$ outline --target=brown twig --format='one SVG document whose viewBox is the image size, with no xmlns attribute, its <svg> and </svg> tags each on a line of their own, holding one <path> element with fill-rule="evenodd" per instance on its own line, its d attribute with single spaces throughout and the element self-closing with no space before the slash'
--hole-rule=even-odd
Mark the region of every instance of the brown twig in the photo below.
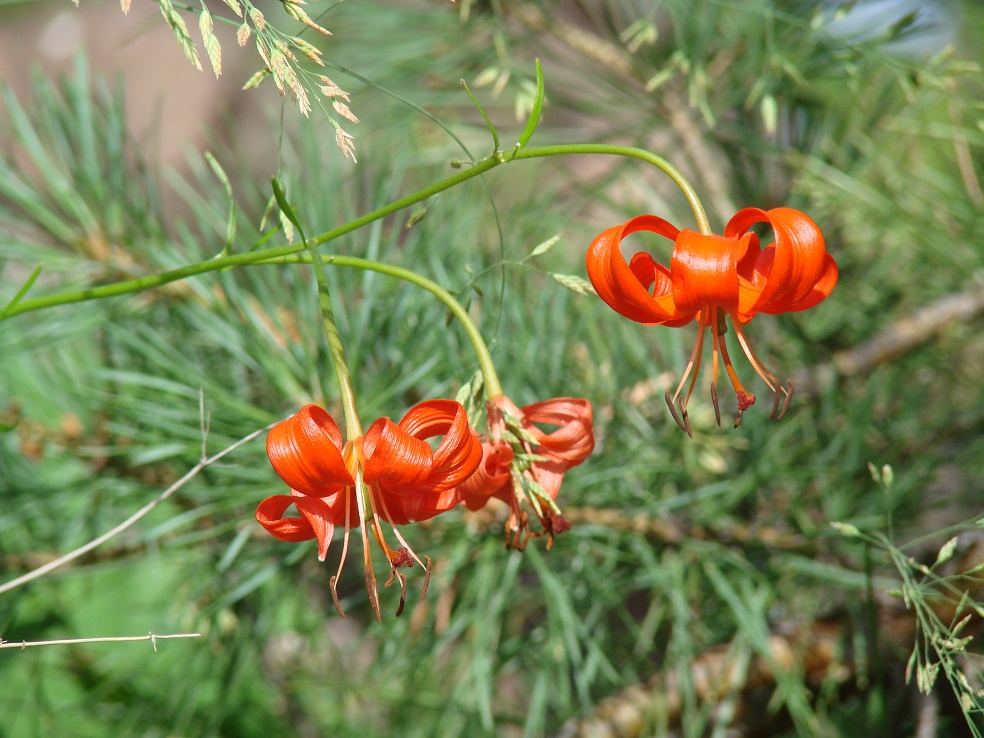
<svg viewBox="0 0 984 738">
<path fill-rule="evenodd" d="M 815 367 L 792 379 L 798 392 L 814 393 L 838 377 L 850 377 L 863 374 L 929 340 L 951 323 L 970 320 L 984 311 L 984 286 L 977 286 L 962 292 L 943 297 L 915 311 L 912 315 L 896 320 L 866 342 L 856 347 L 836 353 L 831 362 Z"/>
</svg>

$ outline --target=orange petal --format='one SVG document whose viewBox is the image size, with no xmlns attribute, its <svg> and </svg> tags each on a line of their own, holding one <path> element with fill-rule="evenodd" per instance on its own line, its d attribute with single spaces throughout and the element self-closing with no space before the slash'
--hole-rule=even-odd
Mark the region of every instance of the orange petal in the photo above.
<svg viewBox="0 0 984 738">
<path fill-rule="evenodd" d="M 780 313 L 789 311 L 812 295 L 815 287 L 823 279 L 829 280 L 830 269 L 822 233 L 814 221 L 804 214 L 791 208 L 778 208 L 767 211 L 749 207 L 736 214 L 725 228 L 725 236 L 742 237 L 755 222 L 768 222 L 775 232 L 775 243 L 769 257 L 763 258 L 769 248 L 762 252 L 763 256 L 746 254 L 739 266 L 741 276 L 751 283 L 765 281 L 754 300 L 744 300 L 739 312 L 749 317 L 758 312 Z"/>
<path fill-rule="evenodd" d="M 330 507 L 321 499 L 300 495 L 276 495 L 265 499 L 257 506 L 256 519 L 267 531 L 277 539 L 289 542 L 299 542 L 315 538 L 318 542 L 319 560 L 325 560 L 332 537 L 335 525 L 332 521 L 335 515 Z M 304 517 L 286 518 L 282 516 L 293 503 Z"/>
<path fill-rule="evenodd" d="M 341 453 L 342 445 L 341 434 L 335 422 L 325 410 L 315 405 L 306 405 L 295 415 L 275 425 L 267 436 L 267 453 L 274 470 L 291 488 L 304 494 L 316 497 L 326 497 L 339 491 L 342 487 L 354 484 L 354 480 L 346 467 Z"/>
<path fill-rule="evenodd" d="M 482 444 L 483 458 L 475 472 L 457 487 L 462 503 L 470 510 L 474 511 L 483 507 L 491 497 L 496 496 L 512 488 L 512 476 L 510 466 L 514 457 L 511 447 L 507 443 L 486 441 Z"/>
<path fill-rule="evenodd" d="M 737 264 L 739 243 L 738 239 L 704 234 L 685 229 L 678 234 L 672 254 L 671 273 L 674 303 L 681 312 L 696 313 L 706 306 L 714 305 L 732 313 L 738 306 L 738 285 Z"/>
<path fill-rule="evenodd" d="M 828 253 L 825 258 L 824 272 L 810 293 L 804 299 L 787 309 L 786 312 L 795 312 L 808 309 L 823 301 L 832 291 L 838 280 L 839 273 L 835 261 Z M 772 313 L 773 310 L 771 306 L 763 312 Z"/>
<path fill-rule="evenodd" d="M 569 398 L 563 397 L 537 403 L 523 407 L 525 420 L 530 426 L 531 433 L 536 437 L 538 445 L 533 451 L 546 459 L 532 463 L 531 472 L 538 483 L 555 499 L 567 470 L 582 463 L 591 453 L 595 445 L 592 408 L 588 401 L 580 398 Z M 534 423 L 557 425 L 561 427 L 549 434 L 532 425 Z"/>
<path fill-rule="evenodd" d="M 599 295 L 610 307 L 623 316 L 640 323 L 684 325 L 694 317 L 676 308 L 670 291 L 666 268 L 658 264 L 647 254 L 633 256 L 632 265 L 626 262 L 620 247 L 622 239 L 629 234 L 642 230 L 654 232 L 671 240 L 675 240 L 679 232 L 673 225 L 656 216 L 642 215 L 632 219 L 621 225 L 606 230 L 594 239 L 587 253 L 586 264 L 588 276 Z"/>
<path fill-rule="evenodd" d="M 461 501 L 457 488 L 451 488 L 442 491 L 434 492 L 427 492 L 419 491 L 409 494 L 393 494 L 384 489 L 378 490 L 383 502 L 379 511 L 381 516 L 393 525 L 403 525 L 430 519 L 455 507 Z"/>
<path fill-rule="evenodd" d="M 431 400 L 420 403 L 410 410 L 400 422 L 399 426 L 420 440 L 444 434 L 444 438 L 433 453 L 431 473 L 423 484 L 438 492 L 453 487 L 474 473 L 482 458 L 481 443 L 471 430 L 464 407 L 458 402 L 451 400 Z"/>
<path fill-rule="evenodd" d="M 395 525 L 428 519 L 457 505 L 460 500 L 456 487 L 474 472 L 482 458 L 482 445 L 470 429 L 463 406 L 452 400 L 432 400 L 420 403 L 410 410 L 397 425 L 386 419 L 379 420 L 367 431 L 363 444 L 365 481 L 372 486 L 383 502 L 380 514 Z M 444 434 L 444 438 L 433 453 L 425 439 Z"/>
<path fill-rule="evenodd" d="M 428 476 L 432 467 L 433 452 L 427 443 L 411 435 L 387 418 L 381 418 L 373 423 L 367 431 L 362 446 L 365 461 L 363 465 L 365 483 L 372 485 L 381 485 L 393 492 L 402 493 L 409 493 L 419 486 Z"/>
</svg>

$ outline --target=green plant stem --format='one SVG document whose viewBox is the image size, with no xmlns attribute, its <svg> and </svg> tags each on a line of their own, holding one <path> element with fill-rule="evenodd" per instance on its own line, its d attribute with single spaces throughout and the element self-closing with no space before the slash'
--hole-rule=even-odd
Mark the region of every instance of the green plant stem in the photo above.
<svg viewBox="0 0 984 738">
<path fill-rule="evenodd" d="M 652 164 L 668 175 L 681 189 L 692 208 L 699 230 L 704 233 L 711 233 L 708 220 L 695 191 L 678 170 L 661 157 L 640 148 L 603 144 L 566 144 L 540 147 L 528 147 L 516 152 L 499 152 L 451 176 L 311 239 L 315 245 L 321 245 L 478 176 L 504 163 L 515 160 L 574 154 L 597 154 L 622 156 L 639 159 Z M 297 254 L 309 247 L 303 242 L 283 246 L 220 257 L 166 272 L 117 283 L 17 302 L 0 313 L 0 320 L 29 312 L 57 306 L 140 292 L 194 276 Z"/>
<path fill-rule="evenodd" d="M 331 301 L 323 259 L 318 249 L 312 245 L 309 249 L 308 259 L 303 260 L 313 264 L 319 291 L 319 300 L 327 341 L 337 376 L 345 421 L 346 433 L 349 440 L 362 436 L 363 432 L 357 409 L 354 386 L 346 361 L 343 342 L 338 330 Z"/>
<path fill-rule="evenodd" d="M 511 158 L 517 160 L 569 154 L 597 154 L 621 156 L 640 159 L 655 166 L 667 175 L 679 187 L 691 207 L 699 231 L 705 235 L 713 233 L 704 209 L 696 192 L 679 170 L 662 157 L 641 148 L 603 144 L 562 144 L 558 145 L 525 148 L 515 153 Z"/>
<path fill-rule="evenodd" d="M 354 387 L 348 367 L 343 344 L 335 318 L 324 264 L 321 254 L 313 240 L 307 239 L 301 224 L 287 198 L 281 182 L 275 177 L 271 182 L 275 198 L 283 213 L 296 228 L 308 253 L 308 263 L 312 264 L 317 282 L 320 308 L 324 330 L 338 380 L 344 415 L 347 439 L 352 440 L 363 435 L 361 422 L 358 413 Z"/>
<path fill-rule="evenodd" d="M 380 273 L 400 279 L 415 285 L 434 295 L 447 307 L 463 328 L 476 354 L 487 392 L 490 397 L 495 397 L 504 393 L 489 349 L 480 331 L 470 317 L 464 306 L 448 291 L 435 282 L 413 271 L 400 267 L 356 257 L 335 255 L 322 256 L 324 263 L 336 266 L 356 268 Z M 298 254 L 261 261 L 257 265 L 295 263 L 310 263 L 312 258 L 309 254 Z"/>
</svg>

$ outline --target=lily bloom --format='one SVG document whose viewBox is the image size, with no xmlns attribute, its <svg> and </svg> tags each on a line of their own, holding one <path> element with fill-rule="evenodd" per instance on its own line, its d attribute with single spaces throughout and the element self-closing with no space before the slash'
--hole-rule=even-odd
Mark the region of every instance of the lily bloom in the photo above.
<svg viewBox="0 0 984 738">
<path fill-rule="evenodd" d="M 509 505 L 510 513 L 506 526 L 507 545 L 523 550 L 531 534 L 527 515 L 522 508 L 522 501 L 527 501 L 541 521 L 542 531 L 532 535 L 547 535 L 549 548 L 555 533 L 563 533 L 571 527 L 555 502 L 566 471 L 584 461 L 594 449 L 593 418 L 591 404 L 585 399 L 561 397 L 517 408 L 507 396 L 497 396 L 488 403 L 488 435 L 482 440 L 483 458 L 476 472 L 458 487 L 462 502 L 469 510 L 479 510 L 494 496 Z M 545 432 L 538 425 L 558 426 L 556 430 Z"/>
<path fill-rule="evenodd" d="M 332 417 L 321 407 L 306 404 L 297 414 L 275 425 L 267 436 L 267 454 L 276 473 L 291 489 L 291 495 L 275 495 L 260 502 L 255 518 L 276 539 L 293 542 L 317 539 L 319 560 L 324 561 L 336 526 L 345 526 L 343 550 L 337 574 L 329 582 L 337 609 L 344 616 L 337 595 L 337 581 L 345 561 L 351 528 L 359 527 L 363 538 L 365 579 L 370 601 L 379 620 L 380 613 L 368 535 L 370 528 L 390 563 L 391 573 L 387 586 L 399 577 L 402 588 L 400 613 L 405 602 L 406 579 L 396 568 L 418 562 L 425 570 L 424 592 L 429 578 L 429 558 L 424 565 L 396 529 L 392 528 L 401 545 L 396 551 L 385 542 L 380 520 L 395 526 L 429 519 L 456 506 L 460 501 L 458 486 L 475 471 L 482 458 L 481 445 L 470 429 L 464 408 L 453 400 L 429 400 L 412 407 L 398 424 L 384 417 L 374 422 L 364 435 L 343 444 L 341 432 Z M 443 435 L 443 439 L 433 451 L 426 439 Z M 299 511 L 300 517 L 283 517 L 291 504 Z"/>
<path fill-rule="evenodd" d="M 706 329 L 711 328 L 713 360 L 711 395 L 718 425 L 721 419 L 717 395 L 719 358 L 723 363 L 736 396 L 738 410 L 735 428 L 756 398 L 744 388 L 734 368 L 724 338 L 726 317 L 730 319 L 741 347 L 752 366 L 775 395 L 770 418 L 782 419 L 793 393 L 792 382 L 781 383 L 752 350 L 743 327 L 758 313 L 776 314 L 806 310 L 825 300 L 837 283 L 838 267 L 827 251 L 820 228 L 806 215 L 791 208 L 761 209 L 749 208 L 739 211 L 728 223 L 722 237 L 678 228 L 656 216 L 642 215 L 603 232 L 593 240 L 586 258 L 588 275 L 599 296 L 619 314 L 642 324 L 678 327 L 698 319 L 697 339 L 687 367 L 675 393 L 664 396 L 676 423 L 692 436 L 687 409 L 699 372 Z M 648 230 L 674 242 L 669 268 L 655 261 L 649 253 L 639 251 L 627 263 L 620 249 L 621 241 L 631 233 Z M 760 222 L 769 223 L 775 235 L 774 243 L 762 249 L 750 226 Z M 689 376 L 691 381 L 686 394 L 680 397 Z"/>
</svg>

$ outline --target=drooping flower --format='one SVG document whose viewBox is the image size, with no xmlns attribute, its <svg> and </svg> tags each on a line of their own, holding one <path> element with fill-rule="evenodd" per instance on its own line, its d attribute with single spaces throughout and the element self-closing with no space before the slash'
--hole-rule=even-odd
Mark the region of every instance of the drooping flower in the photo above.
<svg viewBox="0 0 984 738">
<path fill-rule="evenodd" d="M 725 341 L 725 316 L 731 320 L 738 342 L 752 366 L 774 394 L 771 418 L 782 419 L 793 393 L 792 382 L 781 382 L 752 351 L 743 327 L 758 313 L 776 314 L 806 310 L 828 297 L 839 278 L 836 263 L 826 251 L 821 229 L 806 215 L 789 207 L 765 211 L 751 207 L 738 212 L 727 224 L 723 236 L 707 235 L 686 229 L 680 230 L 663 219 L 650 215 L 638 216 L 621 225 L 606 230 L 593 240 L 587 255 L 587 273 L 599 296 L 620 315 L 644 324 L 677 327 L 698 319 L 697 339 L 686 370 L 674 394 L 667 392 L 665 398 L 676 423 L 692 436 L 687 409 L 699 372 L 706 329 L 711 328 L 713 360 L 711 395 L 718 424 L 720 419 L 717 389 L 719 356 L 737 397 L 736 427 L 756 398 L 744 388 L 734 368 Z M 619 247 L 624 237 L 639 231 L 654 232 L 674 242 L 669 268 L 655 261 L 649 253 L 639 251 L 627 263 Z M 769 223 L 775 235 L 774 243 L 762 248 L 751 226 L 760 222 Z M 680 397 L 689 376 L 690 386 Z"/>
<path fill-rule="evenodd" d="M 585 399 L 561 397 L 517 408 L 507 396 L 497 396 L 487 404 L 488 434 L 482 439 L 483 459 L 476 472 L 458 487 L 463 504 L 470 510 L 480 510 L 493 496 L 509 505 L 510 513 L 506 525 L 507 545 L 523 550 L 531 534 L 527 514 L 521 506 L 525 500 L 540 519 L 542 531 L 531 535 L 548 535 L 548 548 L 555 534 L 568 530 L 570 525 L 555 502 L 566 471 L 584 461 L 594 449 L 593 418 L 591 404 Z M 538 425 L 558 426 L 555 431 L 545 432 Z"/>
<path fill-rule="evenodd" d="M 276 538 L 290 542 L 317 539 L 319 560 L 324 561 L 336 526 L 345 526 L 344 546 L 337 574 L 329 580 L 336 606 L 342 614 L 336 587 L 347 554 L 349 529 L 359 526 L 363 540 L 366 587 L 378 620 L 380 613 L 368 537 L 370 529 L 390 562 L 391 574 L 387 586 L 398 577 L 402 588 L 400 612 L 405 601 L 406 579 L 396 568 L 418 562 L 426 570 L 424 588 L 426 592 L 429 563 L 422 562 L 394 527 L 393 531 L 402 546 L 394 551 L 385 541 L 380 520 L 395 526 L 429 519 L 456 506 L 460 502 L 459 485 L 474 472 L 482 459 L 482 447 L 470 428 L 463 406 L 452 400 L 429 400 L 414 406 L 397 424 L 385 417 L 374 422 L 364 435 L 343 444 L 341 431 L 328 412 L 315 405 L 304 406 L 297 414 L 273 426 L 267 438 L 267 453 L 274 470 L 291 489 L 291 495 L 275 495 L 260 502 L 256 512 L 257 521 Z M 444 435 L 433 451 L 426 439 Z M 301 517 L 283 517 L 292 504 Z"/>
</svg>

